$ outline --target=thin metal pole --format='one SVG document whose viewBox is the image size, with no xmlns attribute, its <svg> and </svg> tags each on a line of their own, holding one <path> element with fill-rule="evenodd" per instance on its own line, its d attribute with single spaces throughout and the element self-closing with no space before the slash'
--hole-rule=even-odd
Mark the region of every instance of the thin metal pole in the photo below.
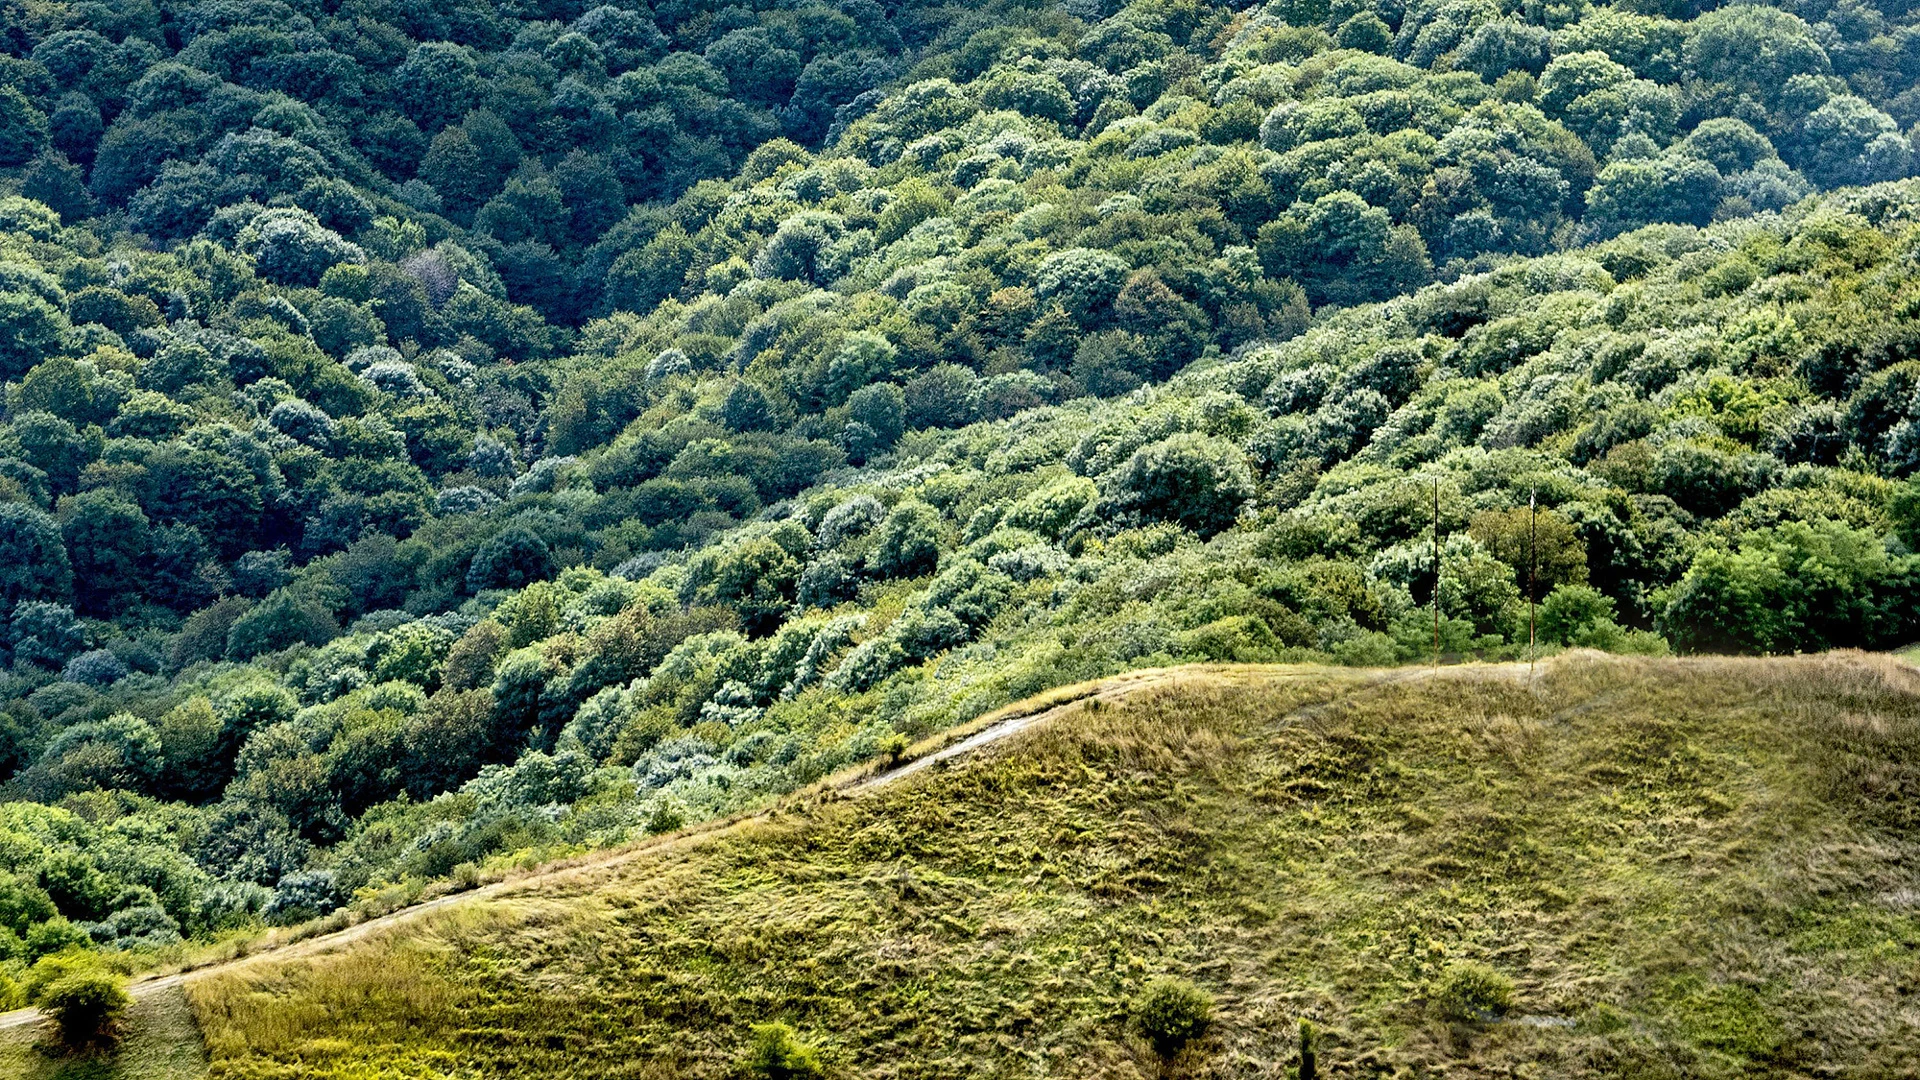
<svg viewBox="0 0 1920 1080">
<path fill-rule="evenodd" d="M 1432 542 L 1435 579 L 1433 586 L 1432 604 L 1433 608 L 1433 643 L 1434 665 L 1436 670 L 1440 664 L 1440 614 L 1439 599 L 1441 571 L 1439 507 L 1439 483 L 1437 475 L 1433 482 L 1433 533 Z"/>
<path fill-rule="evenodd" d="M 1530 531 L 1528 587 L 1529 613 L 1529 674 L 1531 678 L 1537 652 L 1536 617 L 1537 531 L 1537 490 L 1530 490 Z"/>
</svg>

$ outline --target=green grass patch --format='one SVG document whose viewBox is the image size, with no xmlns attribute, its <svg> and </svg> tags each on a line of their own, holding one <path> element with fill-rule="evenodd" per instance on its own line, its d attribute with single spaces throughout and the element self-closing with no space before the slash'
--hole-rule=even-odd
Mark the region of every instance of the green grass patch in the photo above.
<svg viewBox="0 0 1920 1080">
<path fill-rule="evenodd" d="M 1920 780 L 1920 677 L 1899 663 L 1858 655 L 1767 661 L 1618 660 L 1576 655 L 1543 666 L 1533 683 L 1511 673 L 1192 672 L 1113 704 L 1081 703 L 1021 737 L 856 800 L 817 795 L 731 829 L 532 884 L 506 898 L 447 907 L 328 956 L 209 974 L 188 986 L 216 1077 L 736 1077 L 762 1024 L 787 1023 L 833 1076 L 917 1078 L 957 1076 L 1291 1076 L 1302 1017 L 1314 1022 L 1321 1075 L 1888 1076 L 1920 1060 L 1920 1014 L 1908 997 L 1920 974 L 1920 866 L 1910 853 Z M 1166 977 L 1193 984 L 1214 1002 L 1205 1033 L 1169 1065 L 1148 1045 L 1133 1014 L 1143 989 Z"/>
</svg>

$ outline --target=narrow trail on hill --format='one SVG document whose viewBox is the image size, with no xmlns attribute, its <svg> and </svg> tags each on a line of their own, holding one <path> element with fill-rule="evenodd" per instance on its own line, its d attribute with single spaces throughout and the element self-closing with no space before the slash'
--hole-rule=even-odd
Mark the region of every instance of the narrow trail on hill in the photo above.
<svg viewBox="0 0 1920 1080">
<path fill-rule="evenodd" d="M 1091 700 L 1116 705 L 1139 693 L 1193 679 L 1227 682 L 1318 677 L 1336 679 L 1337 687 L 1326 699 L 1302 705 L 1295 714 L 1309 714 L 1355 692 L 1395 683 L 1435 677 L 1443 671 L 1454 675 L 1511 679 L 1526 679 L 1530 665 L 1518 662 L 1441 668 L 1347 669 L 1306 666 L 1291 668 L 1257 665 L 1196 665 L 1140 670 L 1049 692 L 1006 707 L 948 733 L 949 743 L 894 768 L 864 771 L 849 778 L 827 781 L 811 791 L 853 798 L 886 788 L 927 768 L 971 754 L 1047 722 Z M 176 972 L 134 978 L 127 988 L 136 1001 L 178 987 L 190 980 L 264 961 L 284 961 L 329 952 L 401 923 L 453 905 L 502 897 L 585 871 L 609 868 L 769 817 L 776 805 L 637 844 L 542 867 L 525 875 L 428 900 L 327 933 L 259 944 L 243 955 Z M 32 1025 L 45 1019 L 37 1008 L 0 1013 L 0 1032 Z M 806 798 L 808 788 L 795 794 Z"/>
</svg>

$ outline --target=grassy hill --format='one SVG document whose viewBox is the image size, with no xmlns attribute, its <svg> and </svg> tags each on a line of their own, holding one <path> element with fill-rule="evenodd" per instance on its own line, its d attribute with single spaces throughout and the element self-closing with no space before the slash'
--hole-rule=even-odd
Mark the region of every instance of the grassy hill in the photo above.
<svg viewBox="0 0 1920 1080">
<path fill-rule="evenodd" d="M 1129 1002 L 1151 978 L 1179 974 L 1217 997 L 1214 1033 L 1172 1067 L 1185 1075 L 1291 1077 L 1296 1018 L 1317 1021 L 1325 1075 L 1894 1076 L 1920 1057 L 1914 826 L 1920 675 L 1894 660 L 1857 654 L 1774 660 L 1620 660 L 1579 653 L 1544 666 L 1374 673 L 1312 668 L 1187 669 L 1129 692 L 1076 702 L 1021 736 L 855 798 L 814 796 L 743 824 L 529 883 L 503 897 L 440 909 L 322 958 L 221 970 L 187 984 L 215 1077 L 735 1076 L 753 1024 L 783 1019 L 820 1047 L 831 1076 L 987 1075 L 1152 1076 L 1161 1067 L 1128 1023 Z M 1487 965 L 1513 981 L 1511 1002 L 1497 1020 L 1449 1020 L 1438 990 L 1461 964 Z"/>
</svg>

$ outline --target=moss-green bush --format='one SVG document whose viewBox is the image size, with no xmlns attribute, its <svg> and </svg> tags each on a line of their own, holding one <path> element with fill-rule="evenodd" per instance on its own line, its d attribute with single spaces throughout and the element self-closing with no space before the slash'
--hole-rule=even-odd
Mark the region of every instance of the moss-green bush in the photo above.
<svg viewBox="0 0 1920 1080">
<path fill-rule="evenodd" d="M 1211 995 L 1183 979 L 1167 977 L 1156 980 L 1143 989 L 1133 1002 L 1131 1012 L 1135 1024 L 1157 1054 L 1170 1058 L 1206 1035 L 1214 1020 L 1214 1003 Z"/>
<path fill-rule="evenodd" d="M 754 1080 L 817 1080 L 825 1074 L 817 1049 L 803 1041 L 792 1027 L 782 1021 L 753 1026 L 751 1043 L 742 1065 L 743 1071 Z"/>
<path fill-rule="evenodd" d="M 1473 961 L 1461 961 L 1447 967 L 1434 991 L 1433 1000 L 1444 1018 L 1459 1022 L 1483 1022 L 1500 1017 L 1512 1007 L 1515 988 L 1510 978 L 1488 965 Z"/>
</svg>

